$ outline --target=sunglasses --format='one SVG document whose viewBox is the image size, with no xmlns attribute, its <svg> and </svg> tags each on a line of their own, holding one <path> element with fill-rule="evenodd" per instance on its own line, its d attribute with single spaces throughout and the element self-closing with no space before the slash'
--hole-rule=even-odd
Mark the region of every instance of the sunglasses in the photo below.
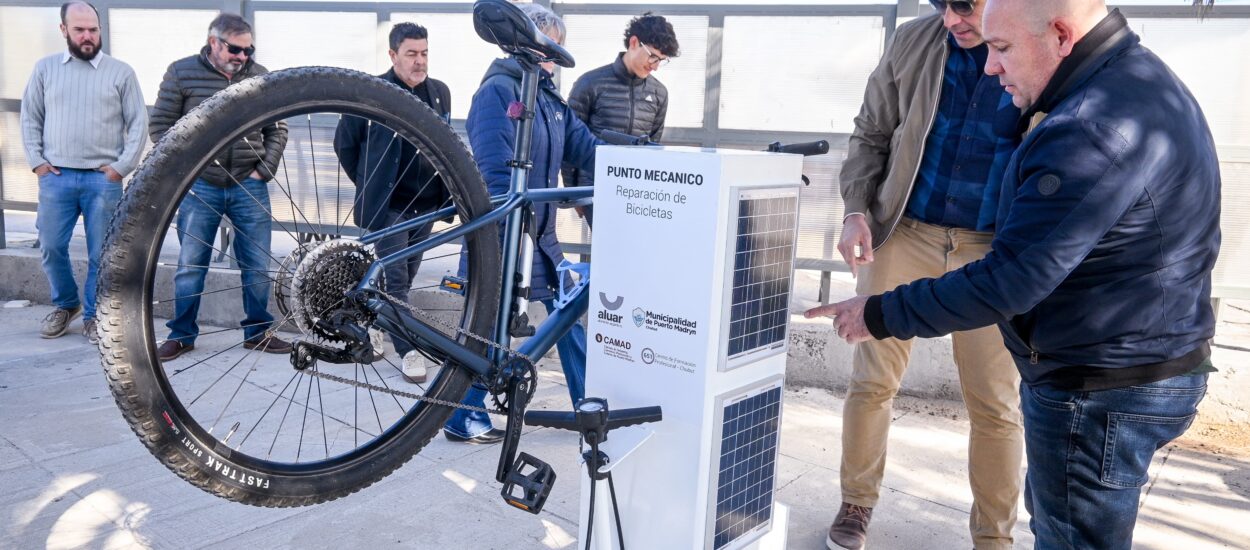
<svg viewBox="0 0 1250 550">
<path fill-rule="evenodd" d="M 944 13 L 948 7 L 957 15 L 965 17 L 973 14 L 975 6 L 975 0 L 929 0 L 930 4 L 940 13 Z"/>
<path fill-rule="evenodd" d="M 219 37 L 216 37 L 219 42 L 226 47 L 227 51 L 232 55 L 244 54 L 249 57 L 252 57 L 256 49 L 254 46 L 243 47 L 231 44 L 224 39 Z"/>
</svg>

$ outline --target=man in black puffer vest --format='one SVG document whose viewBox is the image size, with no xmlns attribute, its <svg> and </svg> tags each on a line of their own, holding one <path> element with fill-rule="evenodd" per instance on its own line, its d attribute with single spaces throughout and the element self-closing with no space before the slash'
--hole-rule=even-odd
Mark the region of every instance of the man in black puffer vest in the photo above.
<svg viewBox="0 0 1250 550">
<path fill-rule="evenodd" d="M 580 77 L 573 86 L 567 101 L 571 108 L 597 137 L 604 129 L 636 136 L 646 136 L 653 141 L 660 141 L 664 128 L 668 102 L 668 89 L 651 74 L 679 55 L 679 45 L 672 25 L 663 17 L 648 12 L 631 20 L 624 33 L 625 51 L 620 53 L 613 63 L 591 70 Z M 563 169 L 563 179 L 566 186 L 593 185 L 593 173 L 567 165 Z"/>
<path fill-rule="evenodd" d="M 334 148 L 344 172 L 356 186 L 354 217 L 356 225 L 367 231 L 381 230 L 451 204 L 444 183 L 426 157 L 405 139 L 393 140 L 394 131 L 381 124 L 368 125 L 364 119 L 345 115 L 338 125 L 334 141 Z M 411 93 L 431 108 L 446 121 L 450 120 L 451 99 L 448 85 L 428 77 L 428 30 L 420 25 L 406 22 L 394 25 L 389 35 L 389 56 L 394 66 L 380 77 Z M 391 265 L 385 270 L 384 291 L 405 303 L 422 258 L 420 254 L 407 261 Z M 432 223 L 379 240 L 376 251 L 379 257 L 395 253 L 427 237 L 431 233 Z M 408 342 L 392 337 L 396 351 L 403 359 L 405 376 L 411 383 L 425 382 L 426 370 L 423 360 Z"/>
<path fill-rule="evenodd" d="M 229 218 L 236 231 L 232 252 L 240 270 L 245 317 L 241 323 L 245 348 L 272 353 L 290 353 L 291 345 L 269 332 L 274 320 L 267 307 L 271 281 L 269 274 L 272 222 L 267 183 L 278 168 L 287 140 L 286 123 L 279 121 L 249 134 L 227 147 L 201 173 L 179 207 L 176 225 L 181 248 L 178 268 L 175 275 L 175 316 L 167 323 L 171 336 L 157 349 L 161 361 L 169 361 L 192 349 L 199 332 L 196 320 L 215 235 L 223 217 Z M 198 54 L 173 62 L 165 73 L 149 122 L 149 135 L 155 144 L 182 117 L 217 92 L 246 79 L 269 72 L 252 58 L 255 50 L 251 25 L 239 15 L 223 13 L 210 23 L 207 43 Z"/>
</svg>

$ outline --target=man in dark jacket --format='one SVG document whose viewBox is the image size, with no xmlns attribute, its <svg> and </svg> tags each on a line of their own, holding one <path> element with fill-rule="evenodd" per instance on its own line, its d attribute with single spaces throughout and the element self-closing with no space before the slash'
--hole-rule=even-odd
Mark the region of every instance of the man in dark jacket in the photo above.
<svg viewBox="0 0 1250 550">
<path fill-rule="evenodd" d="M 523 70 L 518 60 L 507 58 L 493 61 L 473 99 L 466 125 L 474 157 L 492 195 L 506 194 L 509 190 L 516 126 L 517 122 L 508 116 L 509 106 L 519 101 Z M 528 174 L 528 189 L 556 188 L 561 165 L 565 160 L 584 170 L 593 170 L 596 145 L 601 144 L 563 101 L 551 79 L 554 63 L 543 63 L 538 89 L 531 146 L 532 168 Z M 564 257 L 556 235 L 556 208 L 550 204 L 535 205 L 537 241 L 533 256 L 529 300 L 542 302 L 549 312 L 555 311 L 555 289 L 560 283 L 556 269 Z M 574 404 L 584 396 L 586 349 L 585 330 L 579 321 L 557 343 L 557 350 L 566 379 L 571 400 Z M 444 434 L 451 440 L 465 440 L 491 429 L 490 418 L 486 414 L 458 409 L 444 427 Z M 521 8 L 540 30 L 559 43 L 563 43 L 565 32 L 564 22 L 547 8 L 536 4 L 519 4 Z M 466 402 L 484 400 L 485 391 L 474 386 L 466 397 Z M 462 258 L 461 272 L 467 268 Z"/>
<path fill-rule="evenodd" d="M 269 332 L 274 319 L 267 309 L 271 280 L 269 274 L 272 220 L 266 182 L 273 178 L 287 141 L 286 124 L 280 121 L 250 134 L 229 146 L 200 175 L 181 204 L 176 223 L 181 250 L 175 277 L 175 316 L 166 324 L 172 332 L 158 350 L 161 361 L 171 360 L 192 349 L 199 332 L 196 320 L 215 235 L 224 216 L 229 218 L 237 233 L 233 241 L 233 258 L 239 263 L 245 318 L 241 323 L 245 348 L 274 353 L 290 353 L 291 345 Z M 269 72 L 252 58 L 255 50 L 251 25 L 238 15 L 223 13 L 211 22 L 206 46 L 198 54 L 173 62 L 165 74 L 150 118 L 149 135 L 156 143 L 175 122 L 218 91 L 243 80 Z"/>
<path fill-rule="evenodd" d="M 1194 97 L 1160 59 L 1142 45 L 1118 10 L 1109 14 L 1102 0 L 1039 2 L 1032 0 L 989 0 L 984 19 L 985 38 L 991 49 L 986 72 L 997 75 L 1027 119 L 1046 116 L 1025 138 L 1006 169 L 992 250 L 985 258 L 936 279 L 922 279 L 881 294 L 814 309 L 808 315 L 834 314 L 839 334 L 851 342 L 870 339 L 928 337 L 997 323 L 1019 369 L 1027 455 L 1026 502 L 1038 548 L 1130 548 L 1140 494 L 1154 452 L 1189 428 L 1206 388 L 1214 315 L 1210 304 L 1211 274 L 1220 243 L 1220 171 L 1208 125 Z"/>
<path fill-rule="evenodd" d="M 354 222 L 365 231 L 377 231 L 449 205 L 449 196 L 441 179 L 432 165 L 405 139 L 394 140 L 394 131 L 380 124 L 367 124 L 363 118 L 345 116 L 336 129 L 334 148 L 344 172 L 355 185 Z M 395 24 L 389 34 L 389 55 L 393 67 L 380 77 L 410 92 L 431 108 L 445 120 L 450 121 L 451 100 L 448 85 L 428 77 L 428 30 L 411 22 Z M 409 291 L 422 259 L 419 254 L 405 262 L 389 266 L 385 272 L 385 291 L 400 300 L 407 301 Z M 427 369 L 423 357 L 404 339 L 391 338 L 397 353 L 402 357 L 405 378 L 412 383 L 424 383 Z M 427 237 L 431 233 L 432 223 L 407 232 L 393 235 L 378 242 L 376 251 L 379 257 L 395 253 Z"/>
<path fill-rule="evenodd" d="M 900 25 L 869 80 L 838 182 L 846 209 L 838 249 L 857 281 L 856 294 L 871 296 L 918 278 L 937 276 L 982 258 L 990 250 L 1001 183 L 1007 165 L 1020 140 L 1016 124 L 1021 114 L 996 78 L 983 72 L 989 52 L 980 32 L 984 2 L 935 2 L 937 13 Z M 970 427 L 968 437 L 968 483 L 973 495 L 968 525 L 975 550 L 1011 549 L 1021 487 L 1024 438 L 1018 397 L 1019 377 L 1000 334 L 992 327 L 952 333 L 951 348 Z M 855 347 L 842 418 L 840 484 L 841 504 L 827 535 L 827 547 L 859 548 L 864 545 L 885 472 L 893 402 L 908 368 L 912 341 L 891 338 L 864 342 Z"/>
<path fill-rule="evenodd" d="M 679 45 L 672 25 L 663 17 L 648 12 L 631 20 L 624 31 L 624 52 L 619 53 L 614 62 L 592 70 L 582 75 L 573 86 L 567 102 L 580 119 L 597 135 L 604 129 L 636 136 L 646 136 L 653 141 L 660 141 L 663 133 L 668 103 L 668 90 L 652 73 L 679 55 Z M 567 163 L 563 172 L 565 185 L 593 185 L 593 170 L 580 170 Z"/>
</svg>

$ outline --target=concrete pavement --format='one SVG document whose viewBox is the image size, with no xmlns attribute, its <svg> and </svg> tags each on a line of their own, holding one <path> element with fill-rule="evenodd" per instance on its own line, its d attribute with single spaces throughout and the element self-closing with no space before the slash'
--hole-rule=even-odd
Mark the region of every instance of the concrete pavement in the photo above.
<svg viewBox="0 0 1250 550">
<path fill-rule="evenodd" d="M 51 308 L 0 309 L 0 536 L 0 548 L 409 548 L 496 549 L 575 548 L 579 485 L 575 437 L 567 432 L 532 428 L 522 442 L 522 449 L 551 463 L 560 477 L 544 512 L 534 517 L 503 504 L 493 477 L 498 448 L 456 445 L 439 438 L 394 475 L 361 492 L 331 503 L 300 509 L 262 509 L 219 500 L 181 481 L 152 458 L 123 421 L 104 382 L 96 352 L 76 331 L 55 341 L 37 338 L 38 322 Z M 874 514 L 869 548 L 968 548 L 967 522 L 971 496 L 967 487 L 965 459 L 967 424 L 954 402 L 900 398 L 891 434 L 890 455 L 881 502 Z M 1171 445 L 1158 453 L 1143 500 L 1135 545 L 1140 548 L 1250 548 L 1250 453 L 1216 452 L 1193 445 Z M 823 549 L 824 534 L 838 500 L 837 470 L 840 445 L 840 398 L 824 389 L 791 389 L 786 395 L 777 499 L 790 506 L 789 548 Z M 535 408 L 567 407 L 567 394 L 557 365 L 545 361 Z M 1018 548 L 1032 547 L 1024 509 L 1015 530 Z"/>
</svg>

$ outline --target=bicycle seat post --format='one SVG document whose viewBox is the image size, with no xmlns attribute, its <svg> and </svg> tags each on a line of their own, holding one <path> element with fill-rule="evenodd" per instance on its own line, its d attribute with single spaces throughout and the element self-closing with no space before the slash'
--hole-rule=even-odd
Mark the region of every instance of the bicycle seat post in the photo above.
<svg viewBox="0 0 1250 550">
<path fill-rule="evenodd" d="M 526 194 L 529 174 L 531 167 L 531 148 L 540 68 L 535 59 L 523 54 L 514 54 L 513 58 L 518 60 L 524 70 L 521 85 L 521 101 L 508 107 L 508 116 L 518 121 L 515 134 L 513 156 L 509 163 L 511 169 L 509 195 L 516 196 Z M 518 268 L 518 255 L 506 247 L 502 272 L 505 279 L 501 289 L 501 303 L 510 305 L 501 309 L 496 324 L 495 342 L 506 348 L 510 341 L 509 331 L 515 290 L 513 278 Z M 508 247 L 520 241 L 525 209 L 517 209 L 508 214 L 503 243 Z"/>
</svg>

